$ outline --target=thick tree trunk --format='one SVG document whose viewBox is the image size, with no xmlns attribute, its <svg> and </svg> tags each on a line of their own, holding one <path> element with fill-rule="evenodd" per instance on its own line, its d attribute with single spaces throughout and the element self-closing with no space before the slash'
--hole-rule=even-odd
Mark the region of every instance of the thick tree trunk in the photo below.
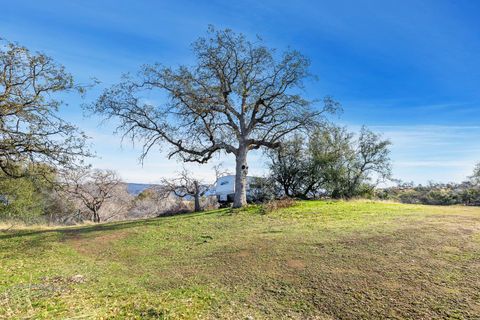
<svg viewBox="0 0 480 320">
<path fill-rule="evenodd" d="M 247 146 L 240 146 L 236 155 L 236 167 L 235 188 L 235 192 L 233 206 L 235 208 L 239 208 L 245 206 L 247 203 L 246 193 L 247 181 L 248 168 L 247 161 Z"/>
<path fill-rule="evenodd" d="M 198 193 L 194 195 L 194 212 L 198 212 L 201 211 L 200 200 L 200 196 Z"/>
</svg>

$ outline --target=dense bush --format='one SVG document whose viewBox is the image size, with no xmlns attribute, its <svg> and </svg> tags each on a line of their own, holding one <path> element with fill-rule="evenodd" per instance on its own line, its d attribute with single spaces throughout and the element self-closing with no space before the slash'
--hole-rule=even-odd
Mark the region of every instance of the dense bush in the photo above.
<svg viewBox="0 0 480 320">
<path fill-rule="evenodd" d="M 24 220 L 32 217 L 41 215 L 43 211 L 41 195 L 37 191 L 33 181 L 27 178 L 10 179 L 6 177 L 2 177 L 0 180 L 1 199 L 0 197 L 0 216 L 6 219 L 17 219 Z"/>
<path fill-rule="evenodd" d="M 19 163 L 10 167 L 10 172 L 15 173 L 12 176 L 0 171 L 0 217 L 4 220 L 15 220 L 27 223 L 32 222 L 44 222 L 48 221 L 47 213 L 53 211 L 60 202 L 56 202 L 53 182 L 54 176 L 50 168 L 44 165 Z M 21 175 L 16 175 L 15 172 L 21 172 Z M 62 205 L 66 205 L 65 200 Z"/>
</svg>

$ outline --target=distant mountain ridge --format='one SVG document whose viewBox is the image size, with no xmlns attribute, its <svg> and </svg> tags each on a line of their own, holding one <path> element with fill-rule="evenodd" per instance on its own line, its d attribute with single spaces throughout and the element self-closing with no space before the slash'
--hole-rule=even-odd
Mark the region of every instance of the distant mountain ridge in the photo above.
<svg viewBox="0 0 480 320">
<path fill-rule="evenodd" d="M 127 191 L 129 194 L 137 196 L 139 194 L 143 191 L 150 188 L 154 186 L 156 186 L 156 184 L 151 184 L 133 183 L 127 183 Z"/>
</svg>

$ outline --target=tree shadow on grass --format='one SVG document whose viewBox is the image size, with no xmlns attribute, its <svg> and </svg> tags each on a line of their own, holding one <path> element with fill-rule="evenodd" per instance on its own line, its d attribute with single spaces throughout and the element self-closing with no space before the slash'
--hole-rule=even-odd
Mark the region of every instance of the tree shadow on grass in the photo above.
<svg viewBox="0 0 480 320">
<path fill-rule="evenodd" d="M 88 234 L 93 232 L 108 231 L 113 231 L 144 226 L 154 226 L 166 220 L 180 220 L 196 218 L 196 217 L 210 215 L 215 215 L 224 216 L 229 214 L 229 209 L 219 209 L 215 210 L 200 212 L 191 212 L 158 216 L 154 218 L 143 219 L 124 221 L 100 223 L 100 224 L 84 226 L 74 226 L 48 229 L 34 230 L 17 230 L 13 229 L 8 231 L 0 231 L 0 240 L 17 238 L 40 235 L 59 233 L 66 236 L 72 236 Z"/>
</svg>

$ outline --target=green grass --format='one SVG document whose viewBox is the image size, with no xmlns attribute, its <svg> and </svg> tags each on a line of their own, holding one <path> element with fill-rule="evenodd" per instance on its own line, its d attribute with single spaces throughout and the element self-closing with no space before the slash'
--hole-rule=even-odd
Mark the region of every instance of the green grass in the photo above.
<svg viewBox="0 0 480 320">
<path fill-rule="evenodd" d="M 191 319 L 195 318 L 258 319 L 377 319 L 382 318 L 405 319 L 480 319 L 480 208 L 420 206 L 372 202 L 312 202 L 300 202 L 293 207 L 264 214 L 256 207 L 233 212 L 228 209 L 172 217 L 70 228 L 28 229 L 0 233 L 0 318 L 13 319 Z"/>
</svg>

